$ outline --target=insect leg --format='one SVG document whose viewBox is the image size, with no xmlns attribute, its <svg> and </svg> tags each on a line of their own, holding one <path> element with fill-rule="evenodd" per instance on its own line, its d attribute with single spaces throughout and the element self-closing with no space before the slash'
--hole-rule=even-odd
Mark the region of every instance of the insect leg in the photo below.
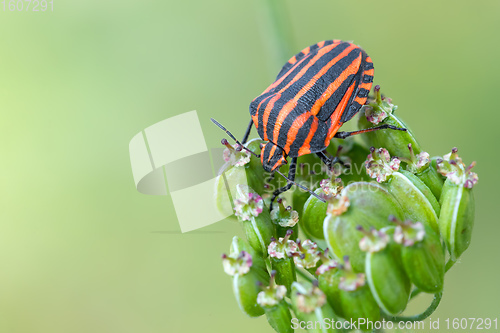
<svg viewBox="0 0 500 333">
<path fill-rule="evenodd" d="M 294 183 L 295 176 L 296 172 L 296 168 L 297 158 L 295 157 L 296 158 L 292 158 L 289 169 L 288 177 L 285 177 L 288 181 L 287 185 L 278 189 L 273 192 L 273 197 L 272 195 L 270 206 L 270 210 L 272 210 L 274 201 L 281 193 L 285 192 L 291 188 Z M 279 173 L 280 173 L 278 169 L 277 171 Z"/>
<path fill-rule="evenodd" d="M 251 130 L 253 126 L 253 121 L 251 118 L 250 121 L 246 130 L 243 138 L 241 142 L 243 143 L 241 144 L 245 144 L 247 141 L 250 134 Z"/>
<path fill-rule="evenodd" d="M 324 151 L 316 153 L 320 158 L 323 163 L 331 170 L 336 163 L 338 163 L 342 165 L 342 166 L 346 166 L 345 165 L 340 159 L 338 155 L 342 147 L 343 146 L 339 146 L 339 147 L 337 150 L 337 155 L 331 158 L 330 158 L 326 155 Z"/>
<path fill-rule="evenodd" d="M 355 131 L 349 132 L 338 132 L 333 136 L 336 138 L 344 139 L 350 136 L 363 133 L 370 132 L 383 129 L 390 129 L 394 130 L 407 131 L 407 129 L 405 128 L 401 128 L 386 124 L 377 127 L 367 128 L 369 129 Z"/>
<path fill-rule="evenodd" d="M 272 211 L 274 201 L 281 193 L 285 192 L 290 189 L 293 184 L 294 184 L 304 190 L 309 192 L 312 195 L 316 197 L 320 200 L 326 203 L 325 199 L 324 199 L 309 189 L 299 184 L 294 181 L 296 172 L 297 159 L 296 157 L 291 160 L 290 167 L 288 177 L 284 175 L 278 170 L 275 171 L 285 178 L 288 182 L 286 186 L 280 188 L 273 192 L 273 197 L 272 195 L 270 206 L 270 210 Z"/>
</svg>

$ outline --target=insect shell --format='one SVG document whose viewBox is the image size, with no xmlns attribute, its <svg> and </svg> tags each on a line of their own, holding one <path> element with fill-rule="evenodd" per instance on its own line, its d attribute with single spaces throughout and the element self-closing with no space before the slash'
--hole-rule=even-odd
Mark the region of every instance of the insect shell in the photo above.
<svg viewBox="0 0 500 333">
<path fill-rule="evenodd" d="M 374 68 L 370 57 L 359 46 L 338 40 L 329 40 L 320 42 L 304 49 L 292 58 L 283 66 L 276 79 L 262 94 L 254 99 L 250 105 L 250 114 L 260 137 L 267 142 L 261 149 L 261 162 L 267 172 L 274 171 L 286 162 L 286 156 L 294 157 L 324 151 L 341 126 L 355 115 L 366 101 L 373 82 Z"/>
</svg>

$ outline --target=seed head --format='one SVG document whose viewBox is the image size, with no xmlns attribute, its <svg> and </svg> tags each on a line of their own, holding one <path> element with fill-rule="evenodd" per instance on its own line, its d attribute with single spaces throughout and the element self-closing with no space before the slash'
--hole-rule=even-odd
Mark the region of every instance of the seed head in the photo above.
<svg viewBox="0 0 500 333">
<path fill-rule="evenodd" d="M 317 244 L 308 239 L 301 243 L 299 239 L 297 239 L 298 250 L 291 252 L 292 257 L 293 256 L 295 264 L 299 267 L 304 268 L 315 268 L 320 258 L 318 254 L 318 248 Z"/>
<path fill-rule="evenodd" d="M 348 256 L 344 256 L 344 264 L 338 267 L 343 271 L 343 275 L 340 279 L 339 288 L 346 291 L 353 291 L 365 285 L 366 281 L 364 273 L 355 273 L 351 266 Z"/>
<path fill-rule="evenodd" d="M 396 105 L 392 104 L 392 99 L 388 98 L 382 96 L 380 92 L 380 86 L 378 85 L 374 87 L 375 96 L 375 100 L 371 100 L 371 102 L 363 107 L 364 108 L 365 116 L 367 120 L 375 125 L 377 125 L 383 121 L 398 108 Z"/>
<path fill-rule="evenodd" d="M 343 184 L 341 179 L 340 178 L 330 179 L 332 178 L 329 178 L 321 180 L 320 185 L 320 186 L 325 194 L 326 197 L 334 197 L 340 193 L 343 188 Z"/>
<path fill-rule="evenodd" d="M 257 193 L 251 192 L 251 190 L 248 186 L 244 185 L 237 185 L 236 187 L 237 191 L 236 198 L 234 201 L 234 205 L 235 215 L 244 221 L 249 220 L 253 217 L 257 217 L 263 211 L 264 207 L 264 202 L 262 198 Z"/>
<path fill-rule="evenodd" d="M 468 167 L 463 163 L 462 159 L 458 156 L 458 152 L 457 148 L 453 148 L 451 153 L 444 155 L 442 159 L 437 159 L 437 166 L 438 172 L 449 179 L 455 184 L 464 186 L 464 187 L 469 189 L 473 188 L 478 181 L 478 175 L 470 170 L 476 165 L 476 162 L 472 162 Z"/>
<path fill-rule="evenodd" d="M 345 193 L 344 195 L 340 194 L 334 197 L 331 197 L 328 199 L 327 214 L 334 215 L 332 216 L 337 216 L 341 215 L 347 211 L 350 205 L 350 202 L 348 197 Z"/>
<path fill-rule="evenodd" d="M 417 243 L 422 241 L 426 234 L 424 225 L 420 222 L 414 222 L 407 220 L 403 222 L 399 220 L 392 215 L 389 220 L 397 224 L 396 228 L 394 232 L 394 241 L 399 244 L 406 246 L 412 246 Z"/>
<path fill-rule="evenodd" d="M 257 302 L 260 306 L 265 307 L 271 307 L 275 306 L 282 301 L 286 294 L 287 290 L 285 286 L 281 285 L 277 285 L 275 280 L 276 272 L 274 269 L 271 274 L 269 286 L 265 287 L 261 285 L 262 291 L 258 294 L 257 298 Z"/>
<path fill-rule="evenodd" d="M 249 272 L 252 265 L 252 258 L 250 254 L 245 251 L 241 251 L 240 253 L 232 253 L 228 255 L 224 254 L 222 256 L 222 261 L 224 270 L 227 274 L 232 276 L 237 275 L 243 275 Z"/>
<path fill-rule="evenodd" d="M 411 143 L 407 145 L 410 152 L 410 159 L 406 161 L 408 165 L 408 169 L 412 172 L 414 173 L 421 172 L 427 168 L 430 164 L 430 155 L 426 152 L 422 152 L 418 154 L 415 154 L 412 146 Z"/>
<path fill-rule="evenodd" d="M 270 214 L 272 221 L 285 228 L 288 227 L 294 227 L 298 223 L 299 219 L 299 215 L 297 211 L 293 210 L 291 206 L 286 206 L 285 208 L 284 202 L 282 198 L 278 198 L 277 201 L 278 205 L 274 207 Z"/>
<path fill-rule="evenodd" d="M 365 160 L 365 165 L 367 173 L 371 178 L 375 178 L 379 182 L 385 182 L 389 176 L 391 176 L 394 172 L 399 170 L 400 160 L 396 157 L 391 158 L 389 153 L 386 148 L 381 148 L 375 149 L 373 146 L 370 150 L 371 152 L 368 156 L 366 162 Z"/>
<path fill-rule="evenodd" d="M 320 290 L 316 284 L 313 284 L 311 288 L 307 289 L 305 293 L 297 292 L 297 306 L 298 310 L 304 313 L 309 313 L 313 312 L 317 308 L 319 308 L 326 304 L 326 295 Z"/>
<path fill-rule="evenodd" d="M 371 228 L 369 231 L 364 229 L 362 226 L 357 226 L 357 230 L 361 232 L 365 235 L 359 242 L 359 246 L 362 251 L 372 253 L 380 251 L 384 249 L 388 244 L 390 239 L 388 235 L 382 230 L 376 230 L 375 228 Z"/>
<path fill-rule="evenodd" d="M 318 256 L 319 256 L 322 262 L 322 265 L 318 267 L 316 271 L 316 275 L 321 275 L 338 267 L 338 262 L 334 260 L 329 258 L 327 252 L 328 254 L 328 248 L 326 248 L 324 252 L 325 253 L 318 252 Z"/>
<path fill-rule="evenodd" d="M 290 236 L 292 235 L 293 231 L 292 229 L 288 229 L 285 238 L 279 238 L 279 240 L 273 239 L 272 240 L 268 247 L 268 253 L 272 258 L 282 259 L 290 256 L 294 253 L 298 253 L 299 249 L 298 245 L 292 240 L 290 240 Z"/>
</svg>

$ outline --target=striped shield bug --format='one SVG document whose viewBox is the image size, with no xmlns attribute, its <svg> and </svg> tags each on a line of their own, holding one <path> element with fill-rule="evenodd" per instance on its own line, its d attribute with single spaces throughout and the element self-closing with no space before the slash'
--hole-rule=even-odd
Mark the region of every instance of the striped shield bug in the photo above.
<svg viewBox="0 0 500 333">
<path fill-rule="evenodd" d="M 346 138 L 352 135 L 382 129 L 407 130 L 389 125 L 385 125 L 352 132 L 338 132 L 339 128 L 353 117 L 365 103 L 372 86 L 374 74 L 373 62 L 366 52 L 357 45 L 339 40 L 330 40 L 320 42 L 304 49 L 292 58 L 283 66 L 276 79 L 265 91 L 251 102 L 250 109 L 251 120 L 242 141 L 246 142 L 254 125 L 260 137 L 267 142 L 263 145 L 260 156 L 263 167 L 267 172 L 278 172 L 288 181 L 287 185 L 276 190 L 273 194 L 271 204 L 278 195 L 288 190 L 294 183 L 297 157 L 307 154 L 317 154 L 324 163 L 330 168 L 340 160 L 336 157 L 330 159 L 325 152 L 332 138 Z M 280 166 L 287 163 L 287 157 L 291 158 L 288 178 L 279 172 Z M 230 134 L 222 125 L 212 119 L 221 128 Z"/>
</svg>

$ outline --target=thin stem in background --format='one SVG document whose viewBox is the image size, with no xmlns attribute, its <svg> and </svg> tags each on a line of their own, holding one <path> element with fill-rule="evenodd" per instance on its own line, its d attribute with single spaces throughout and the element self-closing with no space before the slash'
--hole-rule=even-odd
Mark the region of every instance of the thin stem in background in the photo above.
<svg viewBox="0 0 500 333">
<path fill-rule="evenodd" d="M 293 54 L 293 39 L 291 31 L 291 27 L 286 6 L 284 0 L 261 0 L 263 9 L 266 15 L 262 32 L 264 36 L 264 41 L 269 45 L 267 45 L 273 56 L 273 61 L 272 65 L 273 71 L 273 80 L 274 78 L 274 71 L 279 70 L 289 59 Z"/>
<path fill-rule="evenodd" d="M 445 266 L 445 273 L 449 271 L 449 269 L 451 269 L 454 265 L 456 262 L 456 260 L 449 259 Z"/>
</svg>

